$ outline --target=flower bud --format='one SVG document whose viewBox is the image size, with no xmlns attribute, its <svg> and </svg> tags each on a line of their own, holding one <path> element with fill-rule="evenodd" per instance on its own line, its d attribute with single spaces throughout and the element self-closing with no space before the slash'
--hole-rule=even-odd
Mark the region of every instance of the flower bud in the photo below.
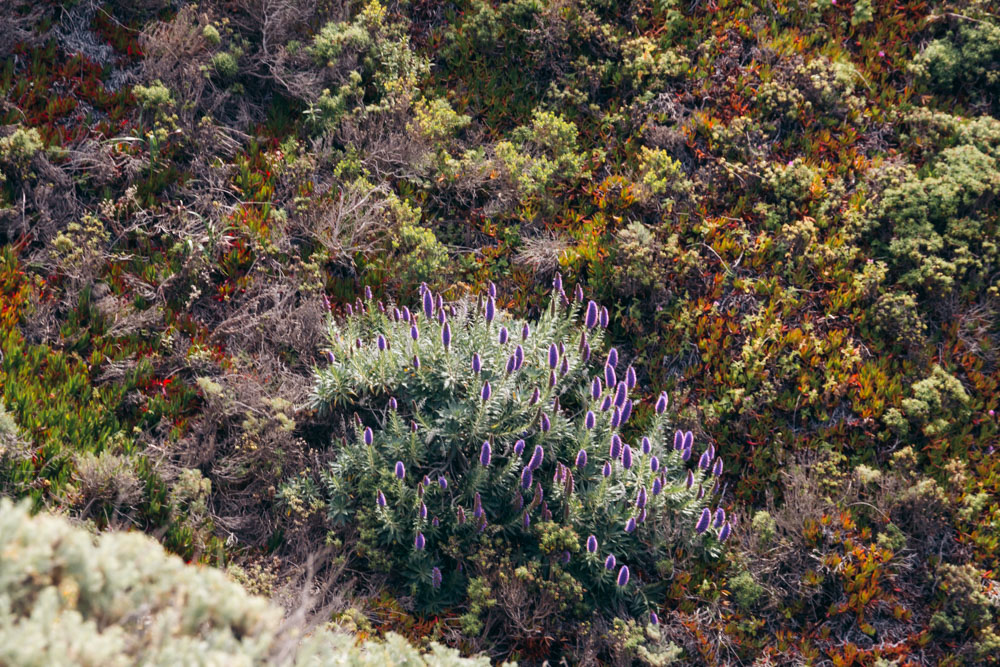
<svg viewBox="0 0 1000 667">
<path fill-rule="evenodd" d="M 380 508 L 385 508 L 387 503 L 386 499 L 382 491 L 378 489 L 377 494 L 377 503 Z"/>
<path fill-rule="evenodd" d="M 616 348 L 612 347 L 609 351 L 606 360 L 606 366 L 616 367 L 618 360 L 618 352 Z"/>
<path fill-rule="evenodd" d="M 563 285 L 561 273 L 556 272 L 555 277 L 553 279 L 553 293 L 561 293 L 563 290 Z"/>
<path fill-rule="evenodd" d="M 411 339 L 415 341 L 419 340 L 419 331 L 417 326 L 414 323 L 410 328 L 410 333 Z"/>
<path fill-rule="evenodd" d="M 530 327 L 527 322 L 523 325 L 521 334 L 522 336 L 522 340 L 527 340 L 530 335 Z"/>
<path fill-rule="evenodd" d="M 433 316 L 434 309 L 434 305 L 433 296 L 429 289 L 424 291 L 423 298 L 423 310 L 425 315 L 428 320 Z"/>
<path fill-rule="evenodd" d="M 494 298 L 496 297 L 497 291 L 495 283 L 491 281 L 488 285 L 488 290 L 487 290 L 489 297 Z"/>
<path fill-rule="evenodd" d="M 432 569 L 431 577 L 432 587 L 436 589 L 440 588 L 442 584 L 442 578 L 443 580 L 441 569 L 435 566 Z"/>
<path fill-rule="evenodd" d="M 370 427 L 366 427 L 363 437 L 364 441 L 366 445 L 371 445 L 373 442 L 373 433 Z"/>
<path fill-rule="evenodd" d="M 526 467 L 522 470 L 521 477 L 521 487 L 526 490 L 530 488 L 533 480 L 532 467 Z"/>
<path fill-rule="evenodd" d="M 507 343 L 509 335 L 508 331 L 506 327 L 501 327 L 498 336 L 498 340 L 501 345 Z"/>
<path fill-rule="evenodd" d="M 448 488 L 448 484 L 447 479 L 443 476 L 439 476 L 438 481 L 438 483 L 441 489 L 445 490 Z"/>
<path fill-rule="evenodd" d="M 401 317 L 406 322 L 416 323 L 416 318 L 412 317 L 411 313 L 408 308 L 404 306 L 402 310 Z"/>
<path fill-rule="evenodd" d="M 662 484 L 659 478 L 654 478 L 652 486 L 652 494 L 657 497 L 662 491 Z"/>
<path fill-rule="evenodd" d="M 655 473 L 659 470 L 660 464 L 658 457 L 654 455 L 650 460 L 650 470 Z"/>
<path fill-rule="evenodd" d="M 522 439 L 520 439 L 515 442 L 514 448 L 514 452 L 518 457 L 523 453 L 525 446 L 525 441 Z"/>
<path fill-rule="evenodd" d="M 591 395 L 594 400 L 597 400 L 601 395 L 603 391 L 601 380 L 599 377 L 594 377 L 591 386 Z"/>
<path fill-rule="evenodd" d="M 712 474 L 716 477 L 720 477 L 723 471 L 723 461 L 721 457 L 715 459 L 715 462 L 712 468 Z"/>
<path fill-rule="evenodd" d="M 602 475 L 606 478 L 610 477 L 612 471 L 611 462 L 605 462 L 602 471 Z"/>
<path fill-rule="evenodd" d="M 622 454 L 622 464 L 624 469 L 630 469 L 632 465 L 632 451 L 629 445 L 623 445 Z"/>
<path fill-rule="evenodd" d="M 575 463 L 578 468 L 584 468 L 587 463 L 587 454 L 586 450 L 581 448 L 578 452 Z"/>
<path fill-rule="evenodd" d="M 630 575 L 628 566 L 623 565 L 620 570 L 617 579 L 617 584 L 619 587 L 623 587 L 627 585 L 629 581 Z"/>
<path fill-rule="evenodd" d="M 731 533 L 731 528 L 730 523 L 726 522 L 722 527 L 719 533 L 718 538 L 720 542 L 725 542 L 729 537 Z"/>
<path fill-rule="evenodd" d="M 595 415 L 592 411 L 588 410 L 585 417 L 585 427 L 587 430 L 591 430 L 595 427 L 596 421 Z"/>
<path fill-rule="evenodd" d="M 639 509 L 643 509 L 647 502 L 647 493 L 645 487 L 640 487 L 639 491 L 637 495 L 636 506 Z"/>
<path fill-rule="evenodd" d="M 488 401 L 492 394 L 492 389 L 489 381 L 485 381 L 481 390 L 481 398 L 483 402 Z"/>
<path fill-rule="evenodd" d="M 414 545 L 417 550 L 424 550 L 426 541 L 424 535 L 419 531 L 416 536 L 414 541 Z"/>
<path fill-rule="evenodd" d="M 703 508 L 701 515 L 695 526 L 696 534 L 703 534 L 707 529 L 711 519 L 711 511 L 707 508 Z"/>
<path fill-rule="evenodd" d="M 532 406 L 539 402 L 540 396 L 540 391 L 538 387 L 535 387 L 532 395 L 529 401 L 529 406 Z"/>
<path fill-rule="evenodd" d="M 626 383 L 629 390 L 633 390 L 637 383 L 636 373 L 634 368 L 631 364 L 627 369 L 626 374 Z"/>
<path fill-rule="evenodd" d="M 602 307 L 600 312 L 599 321 L 601 327 L 607 329 L 609 322 L 609 313 L 607 307 Z"/>
<path fill-rule="evenodd" d="M 582 302 L 584 295 L 582 285 L 577 284 L 574 292 L 574 297 L 578 302 Z"/>
<path fill-rule="evenodd" d="M 549 418 L 547 414 L 543 412 L 540 419 L 540 428 L 542 432 L 548 432 L 551 426 Z"/>
<path fill-rule="evenodd" d="M 544 456 L 544 448 L 540 445 L 536 445 L 532 456 L 528 464 L 528 469 L 535 470 L 542 464 Z"/>
<path fill-rule="evenodd" d="M 489 441 L 484 441 L 481 448 L 480 459 L 480 464 L 485 467 L 487 467 L 490 465 L 492 456 L 492 450 Z"/>
<path fill-rule="evenodd" d="M 635 518 L 631 517 L 627 520 L 624 530 L 627 533 L 631 533 L 635 531 L 636 527 L 636 522 Z"/>
<path fill-rule="evenodd" d="M 631 399 L 626 399 L 622 407 L 621 412 L 621 416 L 620 423 L 623 424 L 629 419 L 632 413 L 633 403 Z"/>
<path fill-rule="evenodd" d="M 485 321 L 490 324 L 495 318 L 495 302 L 494 297 L 490 296 L 486 301 L 485 310 Z"/>
<path fill-rule="evenodd" d="M 665 392 L 660 394 L 655 405 L 655 411 L 657 415 L 662 415 L 666 411 L 667 405 L 667 396 Z"/>
<path fill-rule="evenodd" d="M 428 510 L 425 503 L 421 502 L 420 507 L 418 512 L 420 519 L 426 519 Z"/>
<path fill-rule="evenodd" d="M 519 370 L 523 364 L 524 358 L 524 352 L 523 347 L 519 344 L 515 349 L 514 355 L 515 357 L 515 370 Z"/>
<path fill-rule="evenodd" d="M 616 559 L 613 554 L 609 554 L 606 559 L 604 565 L 607 570 L 613 570 L 616 565 Z"/>
<path fill-rule="evenodd" d="M 548 362 L 550 369 L 555 369 L 558 363 L 558 350 L 556 344 L 551 344 L 548 351 Z"/>
<path fill-rule="evenodd" d="M 403 480 L 405 477 L 405 467 L 402 461 L 397 461 L 395 465 L 395 474 L 398 479 Z"/>
<path fill-rule="evenodd" d="M 609 457 L 612 459 L 620 458 L 622 442 L 620 436 L 616 433 L 611 435 L 609 451 Z"/>
<path fill-rule="evenodd" d="M 596 325 L 599 317 L 597 304 L 592 300 L 588 302 L 585 317 L 585 325 L 587 329 L 593 329 Z"/>
<path fill-rule="evenodd" d="M 445 322 L 443 326 L 442 331 L 441 337 L 442 343 L 446 350 L 450 347 L 452 337 L 450 325 L 449 323 Z"/>
</svg>

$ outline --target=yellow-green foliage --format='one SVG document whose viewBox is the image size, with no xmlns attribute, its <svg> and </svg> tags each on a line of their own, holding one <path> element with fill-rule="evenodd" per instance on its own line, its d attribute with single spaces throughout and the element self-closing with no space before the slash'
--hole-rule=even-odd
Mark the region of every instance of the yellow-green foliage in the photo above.
<svg viewBox="0 0 1000 667">
<path fill-rule="evenodd" d="M 44 515 L 30 517 L 26 504 L 15 505 L 7 499 L 0 501 L 0 663 L 28 666 L 73 665 L 110 667 L 121 665 L 240 665 L 269 664 L 382 666 L 396 664 L 454 666 L 490 664 L 487 659 L 460 659 L 457 652 L 434 645 L 424 656 L 398 636 L 389 636 L 384 643 L 369 642 L 357 647 L 352 636 L 320 630 L 289 651 L 295 635 L 281 631 L 282 612 L 263 598 L 252 596 L 218 570 L 184 564 L 178 557 L 167 555 L 157 543 L 140 533 L 111 533 L 96 537 L 60 518 Z M 279 654 L 293 657 L 277 661 Z"/>
</svg>

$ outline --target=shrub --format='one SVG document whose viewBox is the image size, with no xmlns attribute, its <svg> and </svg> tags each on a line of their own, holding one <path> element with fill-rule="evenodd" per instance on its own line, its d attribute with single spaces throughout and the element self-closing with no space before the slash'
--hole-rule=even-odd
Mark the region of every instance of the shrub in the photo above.
<svg viewBox="0 0 1000 667">
<path fill-rule="evenodd" d="M 987 97 L 1000 89 L 1000 27 L 991 22 L 984 16 L 982 20 L 971 20 L 953 15 L 958 20 L 943 36 L 930 42 L 922 52 L 916 56 L 910 66 L 910 70 L 921 80 L 937 91 L 947 93 L 961 90 L 966 93 L 980 93 Z"/>
<path fill-rule="evenodd" d="M 616 349 L 601 354 L 608 312 L 558 292 L 538 320 L 522 321 L 499 309 L 492 296 L 473 304 L 467 301 L 445 305 L 424 287 L 420 313 L 370 303 L 330 326 L 331 363 L 316 373 L 315 404 L 362 416 L 321 480 L 329 522 L 344 531 L 358 530 L 357 554 L 372 568 L 387 573 L 398 595 L 411 595 L 425 611 L 463 605 L 470 611 L 464 623 L 471 634 L 489 628 L 506 639 L 573 629 L 563 623 L 592 616 L 645 618 L 665 599 L 659 571 L 675 546 L 714 558 L 730 530 L 723 511 L 709 511 L 723 466 L 710 444 L 700 456 L 692 453 L 692 433 L 667 435 L 666 394 L 660 394 L 648 428 L 639 431 L 628 418 L 638 408 L 634 369 L 619 362 Z M 310 486 L 297 482 L 284 491 L 300 502 Z"/>
<path fill-rule="evenodd" d="M 26 503 L 15 505 L 5 498 L 0 501 L 0 661 L 4 664 L 35 665 L 72 664 L 80 665 L 263 664 L 345 664 L 368 665 L 403 664 L 455 666 L 489 664 L 487 659 L 461 660 L 455 652 L 436 645 L 423 656 L 400 637 L 391 635 L 384 643 L 368 642 L 356 647 L 354 637 L 321 629 L 298 645 L 297 629 L 281 626 L 282 612 L 262 598 L 252 596 L 218 570 L 185 565 L 178 557 L 166 555 L 156 542 L 139 533 L 110 533 L 96 538 L 60 518 L 44 515 L 30 517 Z"/>
</svg>

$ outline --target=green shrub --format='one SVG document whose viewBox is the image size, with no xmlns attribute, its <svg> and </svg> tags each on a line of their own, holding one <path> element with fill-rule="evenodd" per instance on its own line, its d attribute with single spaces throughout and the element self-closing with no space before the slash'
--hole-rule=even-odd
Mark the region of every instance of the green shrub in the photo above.
<svg viewBox="0 0 1000 667">
<path fill-rule="evenodd" d="M 985 16 L 980 20 L 973 20 L 967 17 L 954 15 L 955 21 L 943 36 L 930 42 L 922 52 L 916 56 L 910 66 L 910 70 L 921 80 L 937 91 L 946 93 L 953 92 L 995 94 L 1000 88 L 1000 26 L 993 23 Z"/>
<path fill-rule="evenodd" d="M 658 570 L 675 546 L 713 557 L 722 552 L 718 534 L 729 535 L 722 511 L 697 534 L 694 526 L 706 517 L 722 465 L 710 445 L 700 459 L 691 453 L 691 434 L 667 437 L 666 394 L 661 395 L 650 425 L 641 434 L 621 421 L 631 414 L 630 383 L 634 386 L 634 371 L 606 364 L 597 305 L 554 300 L 537 321 L 520 320 L 495 307 L 491 296 L 478 304 L 461 302 L 443 307 L 425 288 L 422 315 L 370 306 L 330 325 L 331 365 L 317 371 L 315 404 L 364 416 L 320 480 L 330 525 L 358 531 L 357 553 L 373 568 L 388 573 L 398 595 L 412 595 L 422 609 L 436 610 L 461 604 L 473 611 L 466 625 L 475 633 L 482 623 L 500 633 L 539 633 L 542 620 L 554 631 L 570 619 L 585 619 L 594 614 L 643 618 L 665 599 Z M 298 482 L 282 491 L 299 507 L 310 507 L 315 488 Z M 607 357 L 617 363 L 617 351 L 610 350 Z M 621 442 L 627 431 L 631 444 Z"/>
<path fill-rule="evenodd" d="M 44 515 L 31 517 L 25 503 L 15 505 L 6 499 L 0 500 L 0 663 L 23 665 L 166 665 L 337 664 L 370 665 L 403 664 L 452 666 L 490 664 L 486 659 L 461 660 L 456 652 L 432 644 L 431 652 L 423 656 L 400 637 L 391 635 L 384 643 L 369 642 L 356 647 L 354 637 L 322 629 L 296 645 L 295 632 L 281 629 L 282 612 L 263 598 L 251 596 L 217 569 L 185 565 L 178 557 L 167 555 L 157 543 L 140 533 L 112 533 L 94 537 L 60 518 Z"/>
</svg>

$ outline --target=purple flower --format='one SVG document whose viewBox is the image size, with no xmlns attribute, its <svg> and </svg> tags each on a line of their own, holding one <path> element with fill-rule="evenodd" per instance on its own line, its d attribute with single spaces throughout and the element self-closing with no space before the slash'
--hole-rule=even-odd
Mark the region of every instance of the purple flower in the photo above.
<svg viewBox="0 0 1000 667">
<path fill-rule="evenodd" d="M 347 303 L 346 305 L 345 303 L 345 309 L 348 317 L 349 317 L 353 316 L 354 312 L 354 310 L 351 304 Z"/>
<path fill-rule="evenodd" d="M 524 529 L 529 529 L 531 524 L 531 521 L 530 516 L 526 511 L 523 515 L 523 519 L 522 520 Z"/>
<path fill-rule="evenodd" d="M 606 461 L 602 469 L 602 473 L 605 478 L 610 477 L 612 470 L 610 461 Z"/>
<path fill-rule="evenodd" d="M 519 344 L 515 349 L 514 355 L 515 357 L 515 370 L 519 370 L 523 364 L 524 358 L 524 352 L 523 347 Z"/>
<path fill-rule="evenodd" d="M 686 462 L 691 458 L 692 452 L 692 447 L 685 447 L 681 455 L 682 460 Z"/>
<path fill-rule="evenodd" d="M 684 435 L 684 448 L 691 448 L 693 445 L 693 434 L 691 431 L 687 431 Z"/>
<path fill-rule="evenodd" d="M 439 527 L 440 523 L 439 519 L 435 516 L 432 520 L 432 523 L 431 521 L 433 527 Z"/>
<path fill-rule="evenodd" d="M 714 460 L 715 458 L 715 451 L 714 446 L 710 442 L 706 448 L 706 452 L 708 453 L 710 459 Z"/>
<path fill-rule="evenodd" d="M 652 485 L 652 495 L 657 496 L 662 492 L 662 484 L 659 478 L 655 478 Z"/>
<path fill-rule="evenodd" d="M 606 559 L 604 565 L 607 570 L 613 570 L 616 565 L 616 559 L 613 554 L 609 554 Z"/>
<path fill-rule="evenodd" d="M 553 291 L 556 293 L 561 293 L 563 290 L 563 285 L 561 273 L 557 272 L 556 273 L 553 279 Z"/>
<path fill-rule="evenodd" d="M 551 427 L 549 416 L 542 411 L 540 421 L 540 428 L 542 432 L 548 432 Z"/>
<path fill-rule="evenodd" d="M 422 519 L 426 519 L 427 515 L 427 508 L 425 503 L 421 502 L 421 504 L 418 513 L 420 518 Z"/>
<path fill-rule="evenodd" d="M 441 489 L 446 490 L 448 487 L 448 483 L 447 479 L 443 476 L 439 476 L 438 481 L 438 483 Z"/>
<path fill-rule="evenodd" d="M 562 555 L 561 562 L 564 564 L 568 564 L 571 560 L 571 556 L 570 552 L 567 550 L 565 551 L 564 551 Z"/>
<path fill-rule="evenodd" d="M 383 334 L 379 334 L 377 338 L 377 346 L 380 351 L 385 351 L 387 347 L 387 341 Z"/>
<path fill-rule="evenodd" d="M 410 329 L 410 333 L 412 340 L 417 341 L 419 338 L 419 331 L 417 325 L 413 324 Z"/>
<path fill-rule="evenodd" d="M 355 343 L 355 347 L 359 349 L 363 346 L 363 342 L 360 338 L 356 338 Z"/>
<path fill-rule="evenodd" d="M 631 365 L 627 368 L 626 375 L 626 383 L 629 390 L 634 389 L 635 385 L 636 387 L 637 379 L 636 374 L 633 366 Z"/>
<path fill-rule="evenodd" d="M 698 467 L 702 470 L 707 470 L 711 462 L 707 449 L 701 456 L 698 463 Z"/>
<path fill-rule="evenodd" d="M 585 342 L 581 354 L 583 361 L 586 362 L 590 360 L 591 354 L 591 348 L 589 343 Z"/>
<path fill-rule="evenodd" d="M 723 508 L 718 507 L 714 514 L 713 523 L 713 527 L 720 528 L 725 521 L 726 516 L 725 512 Z"/>
<path fill-rule="evenodd" d="M 677 451 L 682 451 L 684 448 L 684 437 L 682 432 L 678 430 L 675 432 L 673 449 Z"/>
<path fill-rule="evenodd" d="M 631 517 L 627 521 L 624 529 L 626 533 L 631 533 L 635 531 L 636 527 L 636 522 L 635 518 Z"/>
<path fill-rule="evenodd" d="M 335 356 L 333 352 L 331 351 L 327 351 L 327 355 L 330 363 L 335 363 Z"/>
<path fill-rule="evenodd" d="M 696 524 L 695 529 L 697 534 L 703 534 L 707 529 L 711 519 L 711 511 L 707 508 L 703 508 L 702 514 Z"/>
<path fill-rule="evenodd" d="M 617 367 L 618 357 L 618 352 L 616 348 L 612 347 L 609 351 L 606 360 L 606 364 L 613 367 Z"/>
<path fill-rule="evenodd" d="M 643 454 L 649 454 L 651 451 L 651 442 L 649 438 L 644 435 L 641 440 L 641 449 Z"/>
<path fill-rule="evenodd" d="M 516 355 L 511 355 L 508 360 L 506 365 L 505 370 L 507 374 L 511 374 L 514 370 L 516 365 Z"/>
<path fill-rule="evenodd" d="M 621 416 L 622 414 L 620 409 L 616 407 L 613 412 L 610 422 L 611 428 L 616 428 L 620 425 L 621 421 Z M 611 397 L 609 395 L 606 399 Z"/>
<path fill-rule="evenodd" d="M 658 615 L 654 612 L 650 612 L 650 624 L 655 626 L 659 624 L 659 620 Z"/>
<path fill-rule="evenodd" d="M 382 491 L 378 489 L 377 494 L 377 503 L 380 508 L 385 508 L 387 503 L 385 497 Z"/>
<path fill-rule="evenodd" d="M 587 463 L 587 454 L 586 450 L 581 448 L 578 452 L 575 463 L 578 468 L 584 468 Z"/>
<path fill-rule="evenodd" d="M 582 302 L 584 296 L 582 286 L 583 285 L 577 284 L 574 293 L 574 297 L 578 302 Z"/>
<path fill-rule="evenodd" d="M 438 309 L 436 318 L 439 324 L 444 325 L 447 319 L 446 312 L 442 309 Z"/>
<path fill-rule="evenodd" d="M 611 436 L 609 451 L 609 455 L 611 459 L 617 459 L 621 454 L 621 448 L 622 442 L 620 436 L 616 433 Z"/>
<path fill-rule="evenodd" d="M 409 322 L 416 323 L 416 319 L 411 316 L 411 313 L 408 308 L 404 306 L 401 317 L 404 321 Z"/>
<path fill-rule="evenodd" d="M 559 374 L 561 378 L 566 375 L 569 369 L 568 357 L 564 356 L 562 359 L 559 369 Z"/>
<path fill-rule="evenodd" d="M 626 470 L 631 468 L 632 464 L 632 451 L 629 445 L 625 444 L 623 448 L 622 453 L 622 465 Z"/>
<path fill-rule="evenodd" d="M 625 401 L 627 397 L 627 388 L 625 382 L 619 382 L 617 385 L 614 401 L 615 406 L 619 408 L 623 406 Z"/>
<path fill-rule="evenodd" d="M 530 327 L 527 322 L 523 325 L 521 334 L 522 336 L 522 340 L 526 340 L 530 335 Z"/>
<path fill-rule="evenodd" d="M 599 377 L 595 377 L 592 382 L 591 389 L 591 395 L 594 400 L 597 400 L 601 395 L 603 391 L 601 380 Z"/>
<path fill-rule="evenodd" d="M 596 303 L 592 300 L 588 302 L 585 317 L 585 325 L 587 329 L 592 329 L 596 326 L 598 319 L 598 308 Z"/>
<path fill-rule="evenodd" d="M 531 467 L 526 467 L 522 469 L 521 478 L 521 484 L 522 488 L 526 490 L 530 488 L 532 484 L 533 473 Z"/>
<path fill-rule="evenodd" d="M 420 368 L 420 363 L 418 355 L 414 355 L 412 360 L 413 366 L 415 370 L 419 370 Z"/>
<path fill-rule="evenodd" d="M 650 460 L 650 470 L 655 473 L 659 470 L 660 464 L 658 457 L 654 455 Z"/>
<path fill-rule="evenodd" d="M 489 400 L 492 394 L 492 389 L 489 381 L 485 381 L 481 391 L 481 397 L 484 402 Z"/>
<path fill-rule="evenodd" d="M 585 427 L 587 430 L 591 430 L 595 427 L 596 419 L 593 411 L 588 410 L 585 417 Z"/>
<path fill-rule="evenodd" d="M 492 449 L 489 441 L 484 441 L 482 445 L 479 460 L 481 465 L 485 467 L 489 466 L 491 462 L 492 454 Z"/>
<path fill-rule="evenodd" d="M 597 539 L 595 535 L 591 534 L 588 538 L 586 544 L 587 551 L 590 553 L 596 553 L 598 547 L 598 543 Z"/>
<path fill-rule="evenodd" d="M 518 457 L 523 453 L 525 446 L 525 441 L 522 439 L 520 439 L 515 442 L 514 448 L 514 452 Z"/>
<path fill-rule="evenodd" d="M 720 477 L 723 471 L 723 461 L 721 457 L 716 458 L 715 462 L 712 468 L 712 474 L 716 477 Z"/>
<path fill-rule="evenodd" d="M 609 388 L 615 386 L 617 379 L 614 367 L 606 365 L 604 370 L 605 376 L 605 383 Z"/>
<path fill-rule="evenodd" d="M 655 405 L 655 410 L 656 414 L 661 415 L 666 411 L 667 405 L 667 396 L 665 392 L 662 392 L 659 396 L 657 401 Z"/>
<path fill-rule="evenodd" d="M 539 400 L 540 396 L 540 391 L 538 387 L 535 387 L 532 396 L 529 401 L 529 405 L 532 406 L 536 404 Z"/>
<path fill-rule="evenodd" d="M 600 326 L 603 328 L 607 328 L 609 321 L 609 313 L 607 307 L 602 307 L 600 313 Z"/>
<path fill-rule="evenodd" d="M 433 315 L 434 305 L 433 296 L 428 288 L 427 290 L 424 291 L 423 298 L 423 310 L 428 321 Z"/>
<path fill-rule="evenodd" d="M 645 507 L 647 500 L 647 493 L 644 486 L 639 488 L 636 501 L 636 506 L 638 509 L 642 509 Z"/>
<path fill-rule="evenodd" d="M 555 369 L 558 363 L 558 348 L 554 343 L 550 345 L 548 353 L 548 361 L 550 369 Z"/>
<path fill-rule="evenodd" d="M 472 356 L 472 369 L 475 374 L 480 373 L 482 365 L 481 359 L 477 352 Z"/>
<path fill-rule="evenodd" d="M 446 322 L 443 327 L 441 336 L 442 342 L 446 350 L 450 347 L 452 336 L 451 331 L 450 324 Z"/>
<path fill-rule="evenodd" d="M 630 418 L 632 411 L 633 403 L 631 399 L 626 399 L 622 408 L 622 412 L 621 416 L 620 423 L 624 423 Z"/>
<path fill-rule="evenodd" d="M 528 463 L 528 469 L 533 470 L 537 469 L 542 464 L 544 456 L 544 448 L 540 445 L 536 445 L 531 458 Z"/>
<path fill-rule="evenodd" d="M 494 282 L 490 281 L 488 285 L 488 293 L 489 297 L 494 298 L 496 297 L 497 291 L 496 286 Z"/>
<path fill-rule="evenodd" d="M 727 521 L 722 527 L 719 533 L 718 538 L 720 542 L 725 542 L 729 537 L 731 533 L 731 526 Z"/>
<path fill-rule="evenodd" d="M 416 421 L 411 421 L 411 431 L 415 433 L 419 430 L 419 426 Z"/>
<path fill-rule="evenodd" d="M 487 323 L 491 323 L 495 317 L 495 302 L 494 297 L 490 296 L 486 301 L 485 310 L 485 319 Z"/>
<path fill-rule="evenodd" d="M 508 331 L 506 327 L 501 327 L 500 332 L 499 330 L 498 340 L 500 344 L 506 344 L 509 336 Z"/>
<path fill-rule="evenodd" d="M 691 489 L 693 485 L 694 479 L 693 472 L 690 470 L 688 470 L 686 480 L 686 488 Z"/>
<path fill-rule="evenodd" d="M 364 441 L 366 445 L 371 445 L 373 441 L 373 433 L 370 427 L 366 427 L 363 437 Z"/>
<path fill-rule="evenodd" d="M 402 461 L 397 461 L 395 465 L 395 474 L 399 480 L 403 480 L 405 477 L 405 467 Z"/>
<path fill-rule="evenodd" d="M 440 568 L 436 566 L 432 568 L 431 579 L 432 587 L 438 590 L 441 586 L 443 577 Z"/>
<path fill-rule="evenodd" d="M 417 550 L 423 550 L 425 547 L 425 543 L 426 541 L 424 535 L 419 531 L 416 536 L 414 541 L 414 545 Z"/>
<path fill-rule="evenodd" d="M 617 579 L 617 583 L 619 587 L 623 587 L 627 585 L 630 577 L 629 566 L 623 565 L 620 570 Z"/>
</svg>

